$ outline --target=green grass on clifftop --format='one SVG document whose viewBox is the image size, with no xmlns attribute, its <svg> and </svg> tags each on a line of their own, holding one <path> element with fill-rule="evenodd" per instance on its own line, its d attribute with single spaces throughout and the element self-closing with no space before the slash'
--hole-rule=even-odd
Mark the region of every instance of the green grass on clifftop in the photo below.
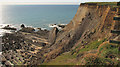
<svg viewBox="0 0 120 67">
<path fill-rule="evenodd" d="M 99 5 L 109 5 L 114 6 L 112 5 L 117 5 L 117 2 L 85 2 L 88 3 L 97 3 Z"/>
</svg>

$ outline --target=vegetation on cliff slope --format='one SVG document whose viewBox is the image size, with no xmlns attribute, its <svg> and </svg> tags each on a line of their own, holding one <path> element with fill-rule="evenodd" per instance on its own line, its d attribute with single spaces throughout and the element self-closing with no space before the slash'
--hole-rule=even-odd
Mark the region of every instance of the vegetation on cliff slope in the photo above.
<svg viewBox="0 0 120 67">
<path fill-rule="evenodd" d="M 95 53 L 90 53 L 86 55 L 83 59 L 84 59 L 84 63 L 83 61 L 82 59 L 83 65 L 116 65 L 120 64 L 120 58 L 119 54 L 120 54 L 118 50 L 119 50 L 118 47 L 118 45 L 116 44 L 111 44 L 107 42 L 105 42 L 99 46 L 97 50 L 98 50 L 97 53 L 93 54 Z M 81 63 L 81 62 L 80 61 L 80 63 Z"/>
<path fill-rule="evenodd" d="M 120 64 L 120 55 L 119 57 L 120 52 L 118 50 L 118 45 L 116 44 L 111 44 L 106 40 L 108 39 L 104 39 L 99 41 L 97 40 L 92 42 L 88 45 L 86 45 L 78 51 L 77 52 L 77 47 L 78 48 L 83 47 L 81 46 L 76 47 L 76 49 L 75 49 L 72 51 L 61 54 L 61 55 L 47 63 L 43 63 L 43 64 L 52 65 L 116 65 Z"/>
</svg>

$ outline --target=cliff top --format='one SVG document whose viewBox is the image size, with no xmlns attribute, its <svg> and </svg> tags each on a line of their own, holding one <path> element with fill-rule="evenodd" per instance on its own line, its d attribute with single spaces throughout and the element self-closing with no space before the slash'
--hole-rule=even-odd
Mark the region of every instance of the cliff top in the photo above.
<svg viewBox="0 0 120 67">
<path fill-rule="evenodd" d="M 117 5 L 118 2 L 85 2 L 87 3 L 82 3 L 82 4 L 95 5 L 111 5 L 109 6 Z"/>
</svg>

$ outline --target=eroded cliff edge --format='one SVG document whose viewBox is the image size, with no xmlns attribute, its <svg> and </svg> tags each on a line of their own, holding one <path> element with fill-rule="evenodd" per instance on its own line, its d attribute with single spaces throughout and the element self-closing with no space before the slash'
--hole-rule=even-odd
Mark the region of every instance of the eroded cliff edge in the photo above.
<svg viewBox="0 0 120 67">
<path fill-rule="evenodd" d="M 65 52 L 64 52 L 73 51 L 72 54 L 74 54 L 74 53 L 78 53 L 81 48 L 86 46 L 86 45 L 88 45 L 93 42 L 97 40 L 97 41 L 105 40 L 103 41 L 104 42 L 104 41 L 108 41 L 115 38 L 115 37 L 118 37 L 119 38 L 119 35 L 118 34 L 111 34 L 111 30 L 116 29 L 116 30 L 120 30 L 120 28 L 118 28 L 119 27 L 120 23 L 114 20 L 113 20 L 113 17 L 117 15 L 116 13 L 117 12 L 117 9 L 114 7 L 110 5 L 99 5 L 97 3 L 84 3 L 79 6 L 78 10 L 75 16 L 74 17 L 71 21 L 65 28 L 57 33 L 56 33 L 56 38 L 51 40 L 55 40 L 54 44 L 52 44 L 49 49 L 48 54 L 46 55 L 46 59 L 45 60 L 47 62 L 50 61 L 51 59 L 55 59 L 58 56 Z M 73 51 L 74 49 L 75 51 Z M 52 36 L 52 35 L 49 35 Z M 54 35 L 53 35 L 54 36 Z M 77 48 L 77 49 L 76 48 Z"/>
</svg>

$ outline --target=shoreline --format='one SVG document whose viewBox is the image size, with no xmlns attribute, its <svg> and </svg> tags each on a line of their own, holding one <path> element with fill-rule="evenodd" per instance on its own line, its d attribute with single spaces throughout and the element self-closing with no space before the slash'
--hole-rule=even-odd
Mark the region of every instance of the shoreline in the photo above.
<svg viewBox="0 0 120 67">
<path fill-rule="evenodd" d="M 4 35 L 6 33 L 11 33 L 16 32 L 21 30 L 23 28 L 20 28 L 20 24 L 18 27 L 18 25 L 16 26 L 9 24 L 0 24 L 0 37 Z M 51 29 L 55 27 L 59 29 L 60 30 L 66 26 L 68 24 L 50 24 L 48 25 L 49 29 L 45 28 L 36 27 L 30 26 L 25 26 L 27 27 L 36 29 L 35 30 L 35 32 L 39 31 L 39 29 L 43 30 L 47 30 L 50 31 Z M 4 28 L 8 25 L 10 25 L 10 27 L 8 28 Z"/>
<path fill-rule="evenodd" d="M 53 38 L 49 37 L 55 35 L 53 34 L 49 34 L 54 32 L 53 31 L 55 32 L 53 33 L 57 32 L 58 28 L 56 27 L 54 27 L 50 30 L 39 28 L 29 27 L 25 26 L 25 27 L 21 25 L 21 29 L 15 31 L 15 30 L 10 33 L 5 33 L 3 34 L 5 35 L 1 36 L 2 40 L 2 44 L 1 42 L 2 47 L 2 51 L 1 54 L 2 52 L 1 56 L 4 57 L 8 57 L 8 55 L 9 53 L 11 57 L 12 55 L 12 53 L 17 56 L 16 54 L 18 54 L 18 56 L 22 57 L 22 61 L 24 59 L 21 64 L 23 65 L 28 64 L 41 64 L 44 60 L 45 56 L 43 56 L 43 55 L 48 53 L 50 49 L 49 48 L 51 45 L 52 44 L 50 39 L 54 38 L 52 37 Z M 13 57 L 16 58 L 12 60 L 10 58 L 9 60 L 9 64 L 13 64 L 11 63 L 15 64 L 15 62 L 13 63 L 12 61 L 16 59 L 17 57 Z M 7 25 L 6 27 L 7 27 L 11 29 L 12 28 Z M 39 59 L 39 61 L 36 61 L 34 60 Z M 34 63 L 29 63 L 30 60 L 32 62 Z M 36 28 L 37 30 L 37 31 L 35 30 Z M 7 60 L 8 62 L 7 58 L 5 61 Z M 5 28 L 4 30 L 6 30 Z M 29 57 L 29 60 L 28 59 Z"/>
</svg>

